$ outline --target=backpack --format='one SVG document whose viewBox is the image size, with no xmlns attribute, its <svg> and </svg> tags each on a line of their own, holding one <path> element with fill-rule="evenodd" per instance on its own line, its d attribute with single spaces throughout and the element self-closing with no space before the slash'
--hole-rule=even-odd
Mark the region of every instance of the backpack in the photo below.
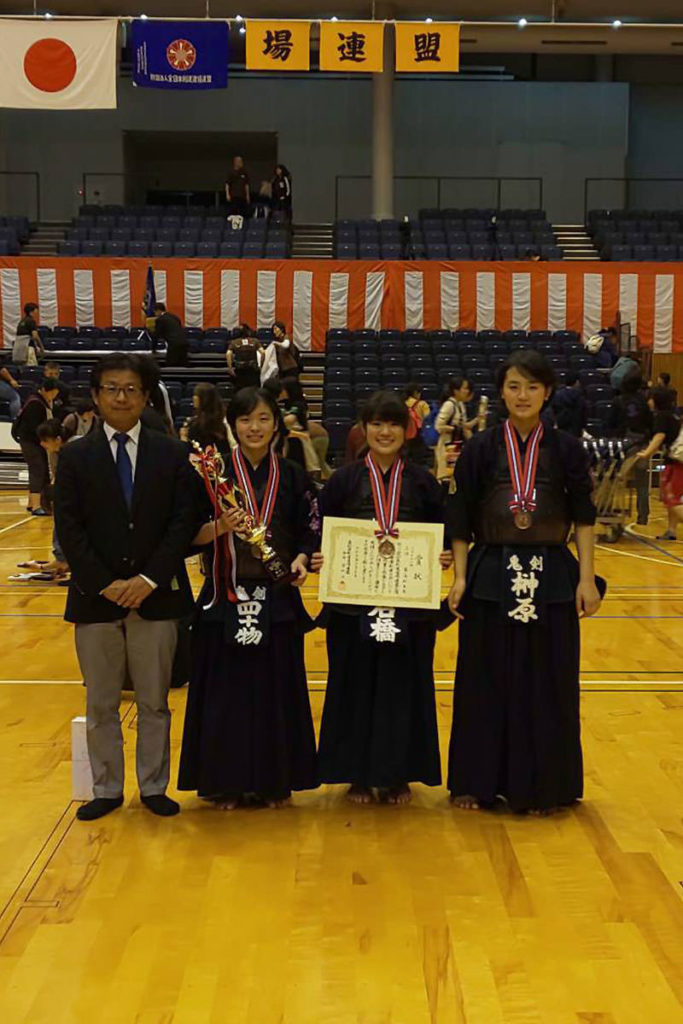
<svg viewBox="0 0 683 1024">
<path fill-rule="evenodd" d="M 439 409 L 438 403 L 432 403 L 430 407 L 430 413 L 424 419 L 422 424 L 421 433 L 422 439 L 428 447 L 434 447 L 438 443 L 439 435 L 435 427 L 435 422 L 438 415 Z"/>
<path fill-rule="evenodd" d="M 420 435 L 421 425 L 421 420 L 415 404 L 409 408 L 409 419 L 405 435 L 406 440 L 410 440 L 414 439 Z"/>
<path fill-rule="evenodd" d="M 40 399 L 34 394 L 30 394 L 27 399 L 16 418 L 11 425 L 11 436 L 14 441 L 18 443 L 20 442 L 19 430 L 23 417 L 25 411 L 29 403 Z"/>
</svg>

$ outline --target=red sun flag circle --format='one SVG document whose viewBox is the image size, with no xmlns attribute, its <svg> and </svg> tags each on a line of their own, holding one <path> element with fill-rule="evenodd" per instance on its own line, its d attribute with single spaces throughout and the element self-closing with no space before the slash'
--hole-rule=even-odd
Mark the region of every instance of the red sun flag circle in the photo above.
<svg viewBox="0 0 683 1024">
<path fill-rule="evenodd" d="M 196 50 L 192 43 L 187 40 L 181 39 L 171 42 L 167 48 L 166 55 L 169 63 L 176 71 L 187 71 L 191 69 L 195 63 L 197 55 Z"/>
<path fill-rule="evenodd" d="M 56 93 L 64 90 L 72 83 L 77 71 L 77 60 L 74 51 L 67 43 L 55 38 L 40 39 L 30 46 L 24 57 L 24 72 L 29 82 L 38 90 L 50 93 Z"/>
</svg>

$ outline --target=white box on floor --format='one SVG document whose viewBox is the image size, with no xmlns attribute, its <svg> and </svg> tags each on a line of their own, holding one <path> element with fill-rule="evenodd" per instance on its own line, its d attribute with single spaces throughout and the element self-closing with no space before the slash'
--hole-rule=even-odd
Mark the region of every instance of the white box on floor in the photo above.
<svg viewBox="0 0 683 1024">
<path fill-rule="evenodd" d="M 87 750 L 86 721 L 85 716 L 78 716 L 72 719 L 71 737 L 72 759 L 72 799 L 78 801 L 93 799 L 93 785 L 92 774 Z"/>
</svg>

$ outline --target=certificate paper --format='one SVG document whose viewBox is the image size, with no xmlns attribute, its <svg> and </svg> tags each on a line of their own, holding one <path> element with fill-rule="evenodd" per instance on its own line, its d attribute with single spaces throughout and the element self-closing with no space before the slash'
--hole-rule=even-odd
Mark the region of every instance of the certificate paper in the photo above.
<svg viewBox="0 0 683 1024">
<path fill-rule="evenodd" d="M 439 609 L 441 597 L 441 570 L 439 558 L 443 548 L 444 524 L 415 523 L 396 523 L 400 536 L 392 541 L 396 550 L 390 558 L 379 554 L 379 542 L 375 534 L 378 525 L 373 521 L 333 517 L 325 517 L 323 521 L 322 548 L 324 563 L 321 573 L 319 597 L 322 602 L 403 608 Z"/>
</svg>

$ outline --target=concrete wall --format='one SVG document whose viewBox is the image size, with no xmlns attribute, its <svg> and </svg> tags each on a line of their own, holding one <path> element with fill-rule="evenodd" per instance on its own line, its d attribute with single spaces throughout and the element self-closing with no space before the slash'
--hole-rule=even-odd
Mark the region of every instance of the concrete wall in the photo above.
<svg viewBox="0 0 683 1024">
<path fill-rule="evenodd" d="M 83 172 L 111 172 L 111 177 L 99 179 L 103 202 L 122 201 L 123 137 L 124 130 L 270 131 L 279 133 L 279 157 L 293 172 L 296 221 L 331 221 L 335 213 L 335 176 L 371 174 L 371 83 L 368 79 L 296 78 L 233 77 L 226 92 L 188 94 L 136 89 L 128 79 L 119 81 L 119 105 L 117 111 L 65 113 L 0 111 L 0 168 L 38 171 L 41 176 L 41 217 L 45 220 L 69 219 L 79 207 Z M 583 178 L 593 175 L 623 175 L 629 141 L 629 85 L 617 83 L 398 81 L 395 88 L 395 173 L 399 176 L 543 176 L 544 203 L 553 221 L 578 221 L 583 215 Z M 442 206 L 496 205 L 492 184 L 442 182 Z M 396 212 L 414 214 L 420 205 L 436 205 L 436 182 L 397 181 Z M 369 181 L 342 183 L 340 215 L 370 215 Z M 536 186 L 508 182 L 502 194 L 503 205 L 537 206 Z M 16 204 L 27 185 L 17 184 Z"/>
</svg>

